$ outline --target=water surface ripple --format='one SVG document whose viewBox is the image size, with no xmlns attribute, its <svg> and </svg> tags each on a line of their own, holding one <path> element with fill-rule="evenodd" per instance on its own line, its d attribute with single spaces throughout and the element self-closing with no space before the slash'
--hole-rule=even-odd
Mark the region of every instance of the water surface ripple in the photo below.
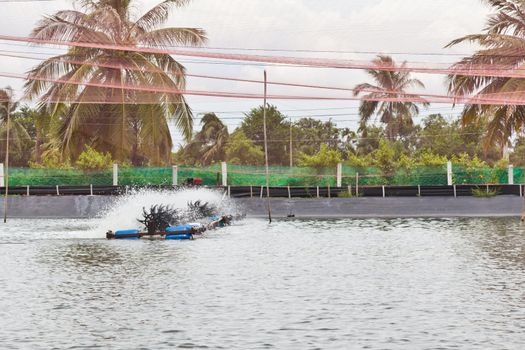
<svg viewBox="0 0 525 350">
<path fill-rule="evenodd" d="M 311 349 L 525 349 L 525 228 L 515 219 L 476 219 L 412 220 L 385 220 L 279 221 L 270 226 L 264 221 L 248 220 L 193 242 L 137 241 L 105 241 L 90 222 L 66 220 L 14 220 L 2 227 L 0 234 L 0 348 L 9 349 Z"/>
</svg>

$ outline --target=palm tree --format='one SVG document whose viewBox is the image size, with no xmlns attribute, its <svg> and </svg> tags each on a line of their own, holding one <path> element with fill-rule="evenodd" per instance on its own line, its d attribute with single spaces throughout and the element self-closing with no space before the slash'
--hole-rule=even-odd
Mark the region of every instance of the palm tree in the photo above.
<svg viewBox="0 0 525 350">
<path fill-rule="evenodd" d="M 143 158 L 151 164 L 169 163 L 173 144 L 167 120 L 172 119 L 188 141 L 192 136 L 193 121 L 191 112 L 182 94 L 143 91 L 144 87 L 160 87 L 179 91 L 185 88 L 185 68 L 170 55 L 116 50 L 72 47 L 65 54 L 48 59 L 31 70 L 25 89 L 29 98 L 40 98 L 53 117 L 60 119 L 60 127 L 57 133 L 56 146 L 67 157 L 76 159 L 87 144 L 100 151 L 111 152 L 114 158 L 120 161 Z M 172 7 L 180 8 L 188 4 L 191 0 L 166 0 L 155 6 L 136 20 L 132 19 L 133 0 L 81 0 L 83 11 L 64 10 L 41 20 L 31 34 L 33 38 L 46 40 L 103 44 L 131 47 L 148 46 L 163 48 L 175 45 L 203 45 L 206 40 L 205 31 L 195 28 L 159 28 L 167 19 Z"/>
<path fill-rule="evenodd" d="M 184 152 L 189 160 L 191 158 L 197 163 L 203 165 L 208 165 L 214 162 L 225 160 L 225 150 L 229 137 L 229 133 L 227 128 L 215 113 L 206 113 L 201 120 L 202 127 L 201 131 L 194 136 L 193 140 L 184 148 Z"/>
<path fill-rule="evenodd" d="M 18 102 L 14 101 L 13 91 L 9 86 L 3 89 L 0 89 L 0 136 L 1 140 L 0 145 L 0 157 L 5 158 L 6 152 L 6 146 L 8 125 L 7 120 L 9 115 L 10 122 L 9 125 L 10 154 L 16 154 L 20 155 L 25 150 L 25 146 L 32 140 L 24 126 L 13 116 L 18 107 Z"/>
<path fill-rule="evenodd" d="M 366 72 L 375 80 L 375 85 L 367 83 L 360 84 L 354 87 L 354 97 L 366 93 L 363 97 L 364 99 L 360 105 L 361 126 L 360 129 L 364 130 L 371 117 L 375 115 L 379 116 L 382 123 L 386 124 L 386 132 L 388 139 L 393 140 L 400 135 L 402 128 L 413 125 L 413 117 L 419 113 L 419 108 L 417 103 L 411 102 L 398 102 L 386 101 L 380 102 L 381 99 L 404 98 L 414 98 L 414 94 L 407 93 L 406 90 L 413 87 L 417 87 L 424 88 L 424 84 L 420 80 L 412 78 L 409 72 L 397 71 L 390 71 L 370 69 Z M 379 55 L 373 62 L 377 67 L 396 67 L 396 64 L 390 56 Z M 419 97 L 415 96 L 424 107 L 429 104 Z M 406 65 L 404 63 L 398 68 L 402 68 Z"/>
<path fill-rule="evenodd" d="M 525 59 L 525 54 L 523 50 L 525 46 L 525 1 L 505 0 L 485 0 L 496 11 L 489 17 L 484 33 L 464 36 L 453 41 L 446 46 L 449 47 L 466 42 L 476 43 L 482 48 L 470 56 L 464 58 L 453 66 L 453 68 L 474 65 L 496 65 L 512 69 L 522 69 Z M 481 105 L 471 104 L 464 107 L 462 118 L 464 124 L 479 122 L 487 122 L 487 129 L 485 137 L 485 149 L 491 146 L 496 146 L 503 150 L 514 133 L 524 130 L 525 122 L 525 106 L 513 105 Z M 474 76 L 464 76 L 460 74 L 449 75 L 449 93 L 458 96 L 472 96 L 481 97 L 492 94 L 491 98 L 495 98 L 496 94 L 506 94 L 525 91 L 525 78 Z"/>
</svg>

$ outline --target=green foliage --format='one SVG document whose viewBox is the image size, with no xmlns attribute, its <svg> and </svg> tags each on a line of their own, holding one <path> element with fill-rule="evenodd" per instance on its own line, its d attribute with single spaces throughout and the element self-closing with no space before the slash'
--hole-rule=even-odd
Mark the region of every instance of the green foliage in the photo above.
<svg viewBox="0 0 525 350">
<path fill-rule="evenodd" d="M 418 165 L 427 166 L 442 166 L 448 162 L 448 160 L 446 156 L 444 156 L 434 153 L 430 150 L 429 149 L 425 149 L 416 155 L 416 161 Z"/>
<path fill-rule="evenodd" d="M 468 168 L 478 168 L 487 167 L 487 164 L 476 156 L 472 157 L 468 154 L 466 153 L 462 153 L 458 155 L 453 155 L 452 160 L 453 165 L 457 165 L 462 166 Z"/>
<path fill-rule="evenodd" d="M 510 163 L 516 166 L 525 166 L 525 137 L 521 136 L 523 137 L 518 137 L 515 141 L 513 147 L 513 151 L 510 155 L 509 160 L 510 158 Z"/>
<path fill-rule="evenodd" d="M 367 83 L 359 84 L 354 87 L 354 96 L 362 95 L 366 98 L 360 103 L 361 130 L 367 125 L 373 115 L 377 115 L 381 121 L 385 126 L 386 137 L 391 141 L 405 137 L 412 132 L 413 124 L 412 118 L 419 113 L 419 108 L 418 103 L 408 102 L 381 101 L 384 97 L 389 95 L 393 92 L 400 96 L 405 95 L 407 89 L 415 87 L 424 88 L 424 84 L 417 79 L 411 77 L 411 73 L 404 71 L 386 71 L 382 69 L 371 69 L 366 71 L 373 80 L 375 85 Z M 391 56 L 380 55 L 372 62 L 379 68 L 386 66 L 394 67 L 397 65 Z M 429 105 L 421 97 L 422 105 L 426 107 Z"/>
<path fill-rule="evenodd" d="M 498 195 L 498 191 L 495 189 L 491 189 L 485 188 L 477 187 L 473 189 L 472 190 L 472 194 L 474 197 L 483 198 L 488 198 L 493 197 Z"/>
<path fill-rule="evenodd" d="M 230 135 L 226 126 L 215 113 L 208 113 L 203 116 L 201 121 L 202 127 L 201 131 L 195 134 L 190 142 L 178 152 L 176 164 L 197 165 L 210 165 L 225 160 L 225 149 Z"/>
<path fill-rule="evenodd" d="M 231 136 L 225 148 L 226 161 L 232 164 L 241 165 L 260 165 L 264 164 L 265 157 L 262 148 L 256 145 L 249 139 L 246 136 L 241 130 L 236 130 Z"/>
<path fill-rule="evenodd" d="M 338 194 L 338 198 L 357 198 L 362 196 L 359 194 L 357 194 L 352 191 L 343 191 Z"/>
<path fill-rule="evenodd" d="M 268 151 L 269 163 L 272 165 L 285 165 L 289 164 L 289 133 L 290 125 L 286 117 L 274 106 L 269 106 L 266 113 L 267 125 Z M 247 138 L 253 141 L 256 146 L 264 147 L 263 106 L 251 110 L 245 117 L 239 128 Z"/>
<path fill-rule="evenodd" d="M 52 169 L 67 170 L 73 168 L 69 159 L 64 159 L 58 150 L 49 150 L 42 155 L 40 163 L 30 161 L 28 165 L 30 168 L 37 169 Z"/>
<path fill-rule="evenodd" d="M 396 153 L 391 143 L 385 140 L 380 140 L 379 147 L 372 155 L 373 163 L 375 166 L 379 167 L 384 175 L 390 175 L 394 173 L 396 169 Z"/>
<path fill-rule="evenodd" d="M 508 169 L 509 163 L 510 165 L 509 160 L 505 159 L 501 159 L 494 163 L 493 167 L 499 169 Z"/>
<path fill-rule="evenodd" d="M 301 154 L 299 165 L 304 166 L 316 168 L 320 168 L 335 167 L 338 163 L 342 163 L 342 157 L 341 153 L 337 150 L 333 149 L 329 149 L 327 145 L 322 144 L 318 153 L 314 155 L 310 156 L 306 154 Z"/>
<path fill-rule="evenodd" d="M 311 156 L 319 152 L 322 144 L 326 144 L 329 148 L 338 149 L 340 141 L 340 131 L 332 121 L 325 122 L 311 118 L 302 118 L 293 124 L 293 132 L 292 137 L 294 141 L 293 144 L 294 151 L 298 160 L 301 154 L 303 154 Z"/>
<path fill-rule="evenodd" d="M 355 168 L 359 170 L 359 169 L 363 169 L 371 165 L 372 163 L 371 157 L 369 155 L 361 157 L 353 153 L 349 153 L 345 162 L 345 165 L 347 165 Z"/>
<path fill-rule="evenodd" d="M 110 153 L 105 153 L 99 152 L 92 148 L 93 147 L 86 146 L 85 150 L 80 154 L 76 163 L 76 166 L 80 169 L 87 171 L 94 171 L 108 169 L 112 167 L 113 161 Z"/>
</svg>

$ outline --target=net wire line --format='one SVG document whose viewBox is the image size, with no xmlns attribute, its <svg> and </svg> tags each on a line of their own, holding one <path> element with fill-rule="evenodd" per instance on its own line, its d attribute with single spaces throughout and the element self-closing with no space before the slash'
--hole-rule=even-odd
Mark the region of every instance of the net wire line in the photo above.
<svg viewBox="0 0 525 350">
<path fill-rule="evenodd" d="M 430 97 L 439 98 L 444 96 L 440 95 L 421 93 L 402 93 L 393 90 L 363 89 L 357 90 L 353 88 L 349 88 L 332 86 L 271 81 L 267 81 L 268 85 L 316 89 L 351 92 L 355 93 L 356 91 L 364 93 L 379 93 L 389 95 L 404 95 L 422 98 L 421 102 L 424 102 L 425 97 Z M 118 70 L 127 70 L 152 73 L 165 73 L 160 69 L 137 67 L 132 65 L 120 63 L 94 63 L 78 60 L 67 59 L 63 57 L 53 57 L 45 59 L 37 58 L 24 55 L 5 54 L 0 52 L 0 56 L 36 60 L 43 60 L 70 64 L 73 65 L 86 65 L 94 67 L 100 67 Z M 260 84 L 265 84 L 263 80 L 219 76 L 211 75 L 195 74 L 180 72 L 171 72 L 168 74 L 178 76 L 217 80 L 238 82 Z M 514 91 L 510 93 L 486 93 L 478 96 L 506 96 L 510 94 L 525 93 L 525 91 Z M 447 95 L 458 100 L 465 97 L 462 95 Z"/>
<path fill-rule="evenodd" d="M 8 78 L 31 80 L 68 85 L 87 86 L 108 89 L 117 92 L 127 91 L 142 92 L 139 99 L 135 99 L 123 101 L 121 93 L 110 94 L 92 93 L 96 96 L 88 96 L 84 93 L 81 99 L 76 96 L 57 97 L 44 99 L 45 103 L 104 104 L 157 104 L 160 96 L 154 94 L 161 94 L 164 100 L 166 96 L 173 95 L 173 103 L 180 103 L 177 96 L 184 95 L 201 96 L 222 98 L 251 99 L 263 100 L 263 94 L 249 93 L 205 91 L 189 90 L 181 90 L 176 88 L 144 86 L 133 85 L 118 83 L 75 81 L 71 79 L 53 79 L 31 75 L 4 72 L 0 72 L 0 76 Z M 480 95 L 467 97 L 458 95 L 443 95 L 403 93 L 397 93 L 396 97 L 380 96 L 376 97 L 364 95 L 349 97 L 313 96 L 295 95 L 268 95 L 267 100 L 300 100 L 323 101 L 363 101 L 432 103 L 456 105 L 461 104 L 490 105 L 525 105 L 525 90 L 511 93 L 498 93 L 496 97 L 488 98 Z M 0 100 L 1 103 L 7 100 Z"/>
<path fill-rule="evenodd" d="M 354 141 L 377 140 L 382 140 L 385 138 L 380 136 L 376 137 L 354 137 L 346 136 L 347 140 L 339 139 L 319 139 L 315 140 L 309 139 L 298 139 L 292 138 L 293 142 L 312 143 L 337 143 L 342 144 Z M 405 138 L 424 139 L 429 139 L 449 136 L 453 136 L 449 133 L 445 133 L 443 134 L 412 135 L 410 135 Z M 467 132 L 461 133 L 454 133 L 454 135 L 465 136 L 480 136 L 485 134 L 485 132 Z M 286 139 L 269 139 L 268 142 L 279 143 L 285 142 L 289 142 L 291 140 L 288 138 Z M 120 124 L 91 123 L 88 125 L 122 125 Z M 192 143 L 209 143 L 206 141 L 192 141 Z M 36 141 L 36 137 L 32 138 L 23 138 L 26 140 Z M 15 140 L 18 138 L 12 135 L 8 140 Z M 172 142 L 187 142 L 184 140 L 180 140 L 176 139 Z M 0 141 L 6 141 L 8 138 L 2 137 Z M 256 144 L 263 142 L 261 141 L 251 141 Z M 86 125 L 83 122 L 82 125 Z"/>
<path fill-rule="evenodd" d="M 78 47 L 108 50 L 128 51 L 158 54 L 166 54 L 180 56 L 208 58 L 226 60 L 268 63 L 297 64 L 308 66 L 354 69 L 368 70 L 372 69 L 377 70 L 404 72 L 469 76 L 473 76 L 525 78 L 525 71 L 514 66 L 491 64 L 457 64 L 440 67 L 438 63 L 426 64 L 406 63 L 402 65 L 382 64 L 366 61 L 317 58 L 310 58 L 240 54 L 192 51 L 139 46 L 131 46 L 108 44 L 93 42 L 63 41 L 49 40 L 18 36 L 0 35 L 0 40 L 30 43 L 35 44 L 45 44 L 70 47 Z"/>
</svg>

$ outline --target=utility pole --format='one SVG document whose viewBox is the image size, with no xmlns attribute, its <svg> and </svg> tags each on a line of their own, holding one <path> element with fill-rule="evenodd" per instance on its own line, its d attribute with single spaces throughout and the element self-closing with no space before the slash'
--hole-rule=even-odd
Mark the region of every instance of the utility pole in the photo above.
<svg viewBox="0 0 525 350">
<path fill-rule="evenodd" d="M 269 222 L 271 225 L 272 221 L 271 208 L 269 188 L 269 161 L 268 159 L 267 130 L 266 116 L 267 112 L 267 73 L 265 69 L 264 74 L 264 98 L 263 117 L 264 139 L 265 160 L 266 174 L 266 183 L 268 215 Z"/>
<path fill-rule="evenodd" d="M 7 223 L 8 197 L 9 175 L 9 154 L 10 132 L 10 101 L 7 101 L 7 108 L 6 113 L 7 117 L 7 121 L 6 144 L 5 166 L 4 177 L 5 187 L 4 208 L 4 223 Z"/>
<path fill-rule="evenodd" d="M 290 147 L 289 151 L 290 155 L 290 168 L 294 167 L 293 166 L 293 136 L 292 119 L 290 116 L 290 143 L 289 147 Z"/>
</svg>

